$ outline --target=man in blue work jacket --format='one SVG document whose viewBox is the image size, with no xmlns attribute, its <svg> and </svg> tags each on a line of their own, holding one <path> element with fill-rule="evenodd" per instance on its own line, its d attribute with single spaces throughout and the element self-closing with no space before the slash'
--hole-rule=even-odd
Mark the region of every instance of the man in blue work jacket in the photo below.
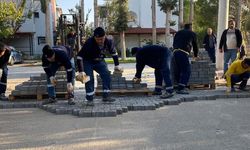
<svg viewBox="0 0 250 150">
<path fill-rule="evenodd" d="M 161 95 L 160 97 L 164 99 L 168 98 L 173 96 L 173 89 L 172 82 L 170 76 L 170 67 L 172 56 L 172 52 L 167 48 L 162 46 L 156 45 L 149 45 L 141 48 L 137 47 L 132 48 L 131 52 L 133 56 L 134 55 L 136 54 L 136 73 L 134 78 L 133 79 L 134 82 L 140 82 L 141 80 L 141 75 L 143 70 L 145 66 L 146 65 L 150 67 L 155 69 L 154 73 L 155 75 L 155 89 L 153 93 L 155 95 Z M 165 85 L 164 90 L 167 91 L 162 94 L 162 88 L 163 90 L 162 84 L 164 80 Z"/>
<path fill-rule="evenodd" d="M 48 104 L 57 102 L 56 97 L 55 88 L 56 84 L 56 80 L 55 75 L 60 66 L 64 66 L 66 70 L 67 74 L 67 85 L 68 99 L 68 103 L 69 105 L 73 105 L 75 104 L 74 99 L 74 93 L 73 89 L 75 74 L 75 66 L 73 56 L 73 51 L 71 48 L 64 46 L 50 47 L 49 45 L 45 45 L 43 48 L 42 65 L 47 76 L 47 89 L 49 97 L 49 99 L 44 101 L 43 104 Z"/>
<path fill-rule="evenodd" d="M 192 24 L 185 24 L 183 30 L 178 31 L 174 37 L 173 47 L 174 47 L 174 55 L 173 59 L 174 63 L 174 76 L 175 80 L 178 84 L 178 88 L 176 92 L 176 93 L 181 94 L 189 94 L 189 93 L 186 88 L 187 85 L 190 77 L 191 71 L 191 65 L 189 59 L 189 54 L 193 48 L 194 60 L 196 60 L 198 55 L 198 51 L 196 35 L 192 30 Z"/>
<path fill-rule="evenodd" d="M 86 76 L 86 75 L 90 77 L 90 81 L 86 82 L 85 84 L 87 104 L 90 105 L 94 105 L 93 101 L 95 92 L 94 91 L 94 78 L 93 71 L 96 71 L 100 76 L 102 80 L 103 86 L 103 97 L 102 101 L 105 102 L 112 102 L 116 100 L 112 98 L 111 99 L 110 92 L 111 78 L 110 73 L 107 67 L 107 65 L 104 59 L 105 57 L 106 52 L 108 52 L 112 55 L 113 61 L 114 59 L 115 70 L 121 71 L 122 69 L 119 65 L 118 57 L 114 44 L 113 40 L 106 37 L 104 28 L 98 27 L 94 30 L 94 35 L 87 40 L 82 47 L 80 51 L 77 55 L 77 62 L 79 73 L 79 75 Z"/>
</svg>

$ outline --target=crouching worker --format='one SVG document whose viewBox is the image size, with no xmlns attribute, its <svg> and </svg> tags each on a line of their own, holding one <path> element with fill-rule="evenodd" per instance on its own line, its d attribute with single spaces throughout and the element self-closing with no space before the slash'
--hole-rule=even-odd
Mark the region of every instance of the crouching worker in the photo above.
<svg viewBox="0 0 250 150">
<path fill-rule="evenodd" d="M 154 45 L 149 45 L 151 46 L 147 46 L 140 48 L 136 47 L 132 48 L 132 52 L 131 50 L 132 55 L 136 55 L 136 72 L 135 76 L 133 80 L 135 82 L 140 82 L 141 80 L 141 75 L 143 70 L 145 66 L 146 65 L 150 67 L 155 69 L 154 74 L 155 72 L 155 89 L 153 94 L 156 95 L 161 95 L 160 97 L 164 99 L 168 98 L 173 96 L 173 87 L 172 82 L 170 76 L 170 67 L 172 56 L 172 52 L 167 48 L 162 46 Z M 162 88 L 163 90 L 162 84 L 164 80 L 165 85 L 164 90 L 166 90 L 166 92 L 162 93 Z"/>
<path fill-rule="evenodd" d="M 3 101 L 7 101 L 8 99 L 5 95 L 7 83 L 8 70 L 7 66 L 11 53 L 11 52 L 8 48 L 4 43 L 0 42 L 0 80 L 1 78 L 0 83 L 0 100 Z"/>
<path fill-rule="evenodd" d="M 246 58 L 242 60 L 237 60 L 232 63 L 227 71 L 225 75 L 227 83 L 227 92 L 234 92 L 235 90 L 235 84 L 240 82 L 239 89 L 245 91 L 246 89 L 247 82 L 250 76 L 250 58 Z"/>
<path fill-rule="evenodd" d="M 87 104 L 87 105 L 91 106 L 95 104 L 93 103 L 95 91 L 94 90 L 94 78 L 93 71 L 96 71 L 100 76 L 102 80 L 103 88 L 103 97 L 102 101 L 105 102 L 112 102 L 116 100 L 112 98 L 111 98 L 110 94 L 111 82 L 111 77 L 106 63 L 104 59 L 105 57 L 105 53 L 108 52 L 111 54 L 114 61 L 115 68 L 113 68 L 117 71 L 121 71 L 122 69 L 119 65 L 118 56 L 115 48 L 114 47 L 114 43 L 112 39 L 106 37 L 104 29 L 100 27 L 99 27 L 94 30 L 94 35 L 87 40 L 84 44 L 82 48 L 77 55 L 77 63 L 80 77 L 81 76 L 86 76 L 86 75 L 90 77 L 90 81 L 86 82 L 85 85 Z"/>
<path fill-rule="evenodd" d="M 57 102 L 56 98 L 56 94 L 55 90 L 56 82 L 55 75 L 60 66 L 64 66 L 66 70 L 67 74 L 67 85 L 68 99 L 68 103 L 69 105 L 73 105 L 75 104 L 74 99 L 74 89 L 73 84 L 74 86 L 75 68 L 73 56 L 72 49 L 69 48 L 64 46 L 60 46 L 51 48 L 49 45 L 45 45 L 43 48 L 42 65 L 47 76 L 47 89 L 49 97 L 49 99 L 44 101 L 43 104 L 48 104 Z"/>
</svg>

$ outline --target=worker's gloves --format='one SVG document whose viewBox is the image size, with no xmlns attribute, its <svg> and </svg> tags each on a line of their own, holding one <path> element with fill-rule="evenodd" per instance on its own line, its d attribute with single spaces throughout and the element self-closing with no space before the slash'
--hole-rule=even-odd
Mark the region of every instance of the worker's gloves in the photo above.
<svg viewBox="0 0 250 150">
<path fill-rule="evenodd" d="M 89 80 L 90 82 L 90 77 L 86 75 L 86 73 L 85 72 L 81 72 L 77 75 L 76 76 L 76 81 L 79 81 L 83 83 L 83 84 L 88 82 Z"/>
<path fill-rule="evenodd" d="M 3 69 L 0 69 L 0 78 L 1 78 L 3 73 Z"/>
<path fill-rule="evenodd" d="M 141 79 L 136 77 L 135 77 L 131 80 L 135 83 L 140 83 L 141 81 Z"/>
<path fill-rule="evenodd" d="M 50 79 L 51 84 L 54 86 L 56 86 L 57 81 L 55 77 L 53 76 L 51 76 Z"/>
<path fill-rule="evenodd" d="M 71 84 L 73 83 L 67 83 L 67 91 L 68 93 L 72 93 L 74 89 L 73 85 Z"/>
<path fill-rule="evenodd" d="M 117 73 L 123 73 L 123 68 L 118 65 L 114 67 L 114 72 Z"/>
</svg>

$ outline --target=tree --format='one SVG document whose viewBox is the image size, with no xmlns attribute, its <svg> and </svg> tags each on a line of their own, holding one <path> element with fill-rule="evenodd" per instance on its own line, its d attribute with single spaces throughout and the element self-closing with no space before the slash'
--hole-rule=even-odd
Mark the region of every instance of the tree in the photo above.
<svg viewBox="0 0 250 150">
<path fill-rule="evenodd" d="M 122 60 L 125 60 L 126 58 L 126 54 L 125 37 L 125 31 L 127 30 L 128 26 L 128 14 L 129 16 L 128 7 L 128 0 L 124 0 L 120 1 L 121 0 L 115 0 L 115 4 L 117 5 L 117 9 L 116 13 L 117 13 L 115 18 L 114 27 L 115 31 L 120 33 L 120 40 L 121 50 L 121 54 Z"/>
<path fill-rule="evenodd" d="M 184 1 L 183 0 L 179 0 L 179 28 L 178 26 L 179 30 L 182 28 L 184 21 L 183 22 L 184 19 L 184 15 L 183 17 L 184 12 L 183 8 L 184 10 Z"/>
<path fill-rule="evenodd" d="M 170 43 L 170 20 L 171 12 L 177 5 L 177 0 L 157 0 L 158 2 L 159 7 L 160 5 L 160 10 L 164 12 L 165 14 L 166 12 L 166 27 L 165 31 L 166 39 L 166 44 L 169 48 L 171 44 Z"/>
<path fill-rule="evenodd" d="M 22 0 L 18 3 L 16 3 L 12 1 L 8 2 L 4 1 L 5 2 L 0 2 L 0 38 L 1 40 L 6 39 L 10 37 L 16 33 L 27 18 L 30 18 L 32 14 L 30 10 L 25 10 L 26 0 Z"/>
</svg>

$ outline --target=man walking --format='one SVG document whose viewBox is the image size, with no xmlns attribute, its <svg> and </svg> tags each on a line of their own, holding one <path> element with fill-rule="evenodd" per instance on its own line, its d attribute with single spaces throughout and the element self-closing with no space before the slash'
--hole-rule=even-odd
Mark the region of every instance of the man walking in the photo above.
<svg viewBox="0 0 250 150">
<path fill-rule="evenodd" d="M 207 30 L 207 34 L 205 36 L 203 41 L 203 45 L 206 51 L 207 51 L 211 61 L 213 62 L 211 63 L 215 63 L 215 53 L 216 41 L 216 37 L 213 32 L 212 28 L 208 28 Z"/>
<path fill-rule="evenodd" d="M 72 49 L 68 47 L 63 46 L 59 46 L 51 48 L 49 45 L 45 45 L 43 48 L 42 65 L 47 76 L 47 89 L 49 97 L 49 99 L 44 101 L 43 104 L 48 104 L 57 102 L 56 97 L 55 88 L 56 84 L 56 80 L 55 75 L 60 66 L 64 66 L 66 70 L 67 74 L 67 85 L 68 99 L 68 103 L 69 105 L 73 105 L 75 104 L 74 99 L 74 89 L 73 84 L 74 86 L 75 71 L 75 67 L 74 62 Z"/>
<path fill-rule="evenodd" d="M 170 76 L 170 67 L 172 56 L 172 52 L 167 48 L 162 46 L 156 45 L 148 45 L 150 46 L 145 46 L 141 48 L 136 47 L 132 48 L 132 52 L 131 50 L 132 55 L 136 55 L 136 72 L 135 76 L 133 80 L 135 82 L 140 82 L 141 80 L 141 75 L 143 70 L 145 66 L 146 65 L 155 69 L 154 73 L 155 75 L 155 89 L 153 93 L 155 95 L 161 95 L 160 97 L 164 99 L 168 98 L 173 96 L 173 89 L 172 82 Z M 167 91 L 162 94 L 162 88 L 163 90 L 162 84 L 164 80 L 165 85 L 164 90 Z"/>
<path fill-rule="evenodd" d="M 174 64 L 174 76 L 175 80 L 178 84 L 178 88 L 176 92 L 176 93 L 181 94 L 189 94 L 185 87 L 187 86 L 190 77 L 191 71 L 191 66 L 189 60 L 189 55 L 191 51 L 191 49 L 193 49 L 194 55 L 194 60 L 198 59 L 197 58 L 198 53 L 198 49 L 196 39 L 196 35 L 192 30 L 192 24 L 185 24 L 184 27 L 184 29 L 177 32 L 174 38 L 173 46 L 174 48 L 174 60 L 173 58 Z"/>
<path fill-rule="evenodd" d="M 112 102 L 116 100 L 110 97 L 110 88 L 111 80 L 110 73 L 107 67 L 107 65 L 104 59 L 105 58 L 105 54 L 107 51 L 111 54 L 114 61 L 115 68 L 114 69 L 119 71 L 123 70 L 122 69 L 119 65 L 118 57 L 114 44 L 113 40 L 106 37 L 104 29 L 100 27 L 97 27 L 94 31 L 94 35 L 87 40 L 80 51 L 77 55 L 77 63 L 79 71 L 79 75 L 85 76 L 86 75 L 90 77 L 90 81 L 88 81 L 85 85 L 86 93 L 87 105 L 94 105 L 93 101 L 94 97 L 94 78 L 93 71 L 95 70 L 100 76 L 102 80 L 103 86 L 103 97 L 102 101 L 105 102 Z"/>
<path fill-rule="evenodd" d="M 229 20 L 228 24 L 229 28 L 223 31 L 220 42 L 219 47 L 219 49 L 220 53 L 224 52 L 224 74 L 227 71 L 230 60 L 231 60 L 232 63 L 236 58 L 237 56 L 237 52 L 240 52 L 240 48 L 242 44 L 242 35 L 240 31 L 240 30 L 235 28 L 235 21 L 233 20 Z"/>
</svg>

